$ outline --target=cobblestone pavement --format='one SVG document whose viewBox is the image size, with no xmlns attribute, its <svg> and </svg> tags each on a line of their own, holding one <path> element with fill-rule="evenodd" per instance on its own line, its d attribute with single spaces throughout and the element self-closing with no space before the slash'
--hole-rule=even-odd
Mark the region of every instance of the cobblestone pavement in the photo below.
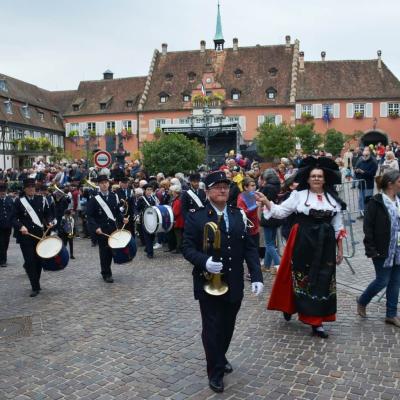
<svg viewBox="0 0 400 400">
<path fill-rule="evenodd" d="M 338 278 L 347 285 L 339 285 L 338 321 L 328 325 L 330 337 L 326 340 L 311 337 L 309 328 L 296 321 L 286 323 L 279 313 L 265 311 L 265 302 L 271 288 L 271 276 L 266 275 L 266 290 L 262 298 L 253 297 L 246 282 L 246 293 L 228 357 L 235 371 L 225 378 L 225 393 L 217 395 L 208 388 L 205 370 L 205 362 L 200 336 L 200 317 L 197 304 L 192 297 L 191 267 L 180 257 L 156 251 L 156 257 L 150 261 L 144 258 L 142 248 L 132 264 L 113 267 L 115 284 L 106 284 L 100 279 L 97 248 L 91 248 L 87 240 L 75 240 L 77 260 L 72 260 L 66 270 L 56 273 L 43 272 L 42 292 L 36 299 L 29 298 L 29 284 L 22 267 L 22 258 L 18 247 L 13 242 L 10 251 L 10 266 L 0 270 L 0 323 L 9 318 L 32 316 L 31 336 L 0 339 L 0 399 L 97 399 L 101 400 L 122 399 L 282 399 L 400 399 L 400 336 L 396 328 L 383 324 L 384 302 L 374 302 L 368 309 L 370 317 L 363 321 L 355 315 L 355 304 L 351 286 L 353 281 L 363 284 L 357 274 L 354 279 L 347 268 L 339 269 Z M 368 279 L 366 273 L 372 269 L 371 263 L 361 256 L 353 258 L 353 266 Z"/>
</svg>

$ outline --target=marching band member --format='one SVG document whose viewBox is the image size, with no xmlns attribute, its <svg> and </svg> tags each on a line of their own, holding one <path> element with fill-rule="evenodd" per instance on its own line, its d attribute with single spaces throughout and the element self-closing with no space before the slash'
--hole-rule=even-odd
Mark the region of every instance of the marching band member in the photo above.
<svg viewBox="0 0 400 400">
<path fill-rule="evenodd" d="M 145 251 L 148 258 L 154 258 L 153 243 L 155 238 L 155 234 L 149 234 L 144 227 L 144 220 L 143 222 L 145 208 L 157 205 L 157 200 L 153 193 L 153 186 L 147 183 L 143 187 L 144 194 L 138 199 L 137 204 L 137 210 L 140 214 L 141 226 L 144 240 L 145 244 Z"/>
<path fill-rule="evenodd" d="M 43 237 L 44 226 L 52 227 L 52 218 L 48 204 L 46 200 L 43 196 L 36 195 L 36 191 L 35 180 L 31 178 L 26 178 L 23 182 L 24 191 L 20 198 L 15 200 L 15 213 L 13 221 L 14 230 L 17 241 L 20 245 L 24 260 L 24 267 L 31 283 L 32 291 L 29 297 L 36 297 L 41 289 L 40 285 L 41 269 L 42 271 L 41 259 L 36 252 L 36 246 L 39 240 L 28 235 L 31 233 L 38 237 Z"/>
<path fill-rule="evenodd" d="M 200 177 L 200 173 L 194 173 L 189 176 L 190 188 L 182 193 L 181 197 L 182 205 L 182 213 L 185 220 L 188 213 L 197 211 L 199 209 L 204 207 L 206 202 L 206 194 L 203 189 L 199 189 Z"/>
<path fill-rule="evenodd" d="M 101 274 L 105 282 L 109 283 L 113 283 L 111 266 L 112 258 L 112 251 L 108 244 L 107 237 L 102 234 L 108 235 L 117 229 L 120 225 L 128 223 L 128 219 L 123 217 L 120 208 L 119 200 L 117 195 L 109 190 L 110 183 L 107 175 L 99 175 L 97 181 L 100 189 L 98 194 L 90 198 L 87 207 L 87 214 L 89 227 L 91 232 L 95 232 L 97 235 L 101 268 Z"/>
<path fill-rule="evenodd" d="M 59 235 L 63 242 L 65 247 L 69 243 L 70 259 L 75 259 L 74 254 L 73 240 L 75 232 L 75 223 L 74 219 L 71 214 L 71 210 L 67 209 L 64 214 L 60 222 L 59 231 Z"/>
<path fill-rule="evenodd" d="M 126 227 L 135 237 L 135 217 L 136 199 L 134 195 L 133 191 L 129 186 L 129 177 L 122 177 L 119 183 L 119 188 L 116 192 L 119 198 L 123 208 L 122 212 L 126 214 L 129 219 L 129 222 Z"/>
<path fill-rule="evenodd" d="M 193 264 L 194 297 L 199 301 L 202 320 L 202 339 L 207 362 L 207 370 L 210 388 L 216 392 L 223 392 L 224 388 L 223 379 L 224 373 L 231 373 L 233 369 L 226 356 L 234 330 L 236 316 L 240 308 L 243 297 L 244 282 L 243 277 L 243 262 L 246 261 L 251 276 L 252 292 L 258 295 L 263 291 L 263 280 L 257 248 L 247 233 L 246 225 L 241 210 L 227 205 L 230 182 L 223 171 L 209 173 L 205 180 L 206 189 L 209 202 L 206 206 L 193 213 L 189 213 L 185 225 L 183 245 L 183 253 L 185 258 Z M 203 242 L 204 226 L 210 222 L 219 223 L 221 234 L 221 256 L 220 261 L 214 261 L 203 249 Z M 223 271 L 223 278 L 229 287 L 228 293 L 218 296 L 213 296 L 204 291 L 204 285 L 207 281 L 203 273 L 219 273 Z"/>
<path fill-rule="evenodd" d="M 7 267 L 7 254 L 10 238 L 12 227 L 12 222 L 14 217 L 15 211 L 14 206 L 14 202 L 11 196 L 7 195 L 7 183 L 2 182 L 0 185 L 0 267 Z"/>
</svg>

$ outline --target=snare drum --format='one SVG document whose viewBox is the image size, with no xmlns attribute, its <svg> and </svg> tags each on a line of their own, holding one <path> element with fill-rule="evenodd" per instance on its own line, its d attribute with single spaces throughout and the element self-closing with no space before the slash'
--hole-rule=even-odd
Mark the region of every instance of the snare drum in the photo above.
<svg viewBox="0 0 400 400">
<path fill-rule="evenodd" d="M 137 248 L 135 240 L 131 236 L 131 238 L 128 244 L 125 248 L 114 248 L 112 249 L 113 259 L 115 264 L 122 264 L 130 262 L 135 256 L 137 251 Z"/>
<path fill-rule="evenodd" d="M 171 206 L 167 205 L 160 205 L 156 206 L 152 206 L 145 209 L 143 218 L 144 226 L 145 230 L 150 234 L 162 232 L 168 232 L 172 229 L 174 221 L 173 211 Z"/>
<path fill-rule="evenodd" d="M 132 238 L 132 234 L 128 230 L 122 229 L 120 229 L 113 232 L 108 239 L 108 246 L 112 249 L 122 249 L 126 247 L 130 242 Z"/>
<path fill-rule="evenodd" d="M 42 267 L 44 270 L 51 271 L 58 271 L 62 270 L 68 265 L 69 259 L 69 255 L 68 251 L 65 246 L 62 246 L 62 247 L 59 253 L 55 256 L 51 258 L 43 259 L 42 260 Z"/>
</svg>

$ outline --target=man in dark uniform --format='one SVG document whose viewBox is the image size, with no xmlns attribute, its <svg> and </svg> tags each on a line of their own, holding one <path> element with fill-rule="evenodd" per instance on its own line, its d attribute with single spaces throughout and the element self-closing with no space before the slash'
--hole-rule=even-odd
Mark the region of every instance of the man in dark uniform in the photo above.
<svg viewBox="0 0 400 400">
<path fill-rule="evenodd" d="M 205 179 L 206 189 L 209 202 L 205 207 L 193 213 L 189 213 L 185 225 L 183 248 L 183 256 L 193 264 L 194 297 L 199 301 L 202 320 L 202 339 L 207 361 L 207 370 L 210 388 L 216 392 L 224 391 L 223 379 L 224 373 L 232 373 L 232 367 L 228 361 L 226 356 L 233 333 L 237 314 L 240 308 L 243 295 L 244 284 L 243 275 L 243 262 L 246 261 L 251 278 L 252 292 L 258 295 L 263 291 L 263 279 L 261 271 L 258 250 L 248 234 L 242 212 L 238 208 L 227 206 L 230 182 L 223 171 L 211 172 Z M 221 232 L 221 242 L 220 259 L 216 261 L 207 253 L 203 249 L 203 234 L 205 225 L 209 222 L 217 223 Z M 207 281 L 204 274 L 208 272 L 212 274 L 223 272 L 223 279 L 229 287 L 228 293 L 218 296 L 214 296 L 205 292 L 204 285 Z"/>
<path fill-rule="evenodd" d="M 44 197 L 36 194 L 35 179 L 28 178 L 23 181 L 24 191 L 20 198 L 15 200 L 15 213 L 13 221 L 14 230 L 17 241 L 20 245 L 24 260 L 24 266 L 30 281 L 32 288 L 31 297 L 36 297 L 41 289 L 40 286 L 40 281 L 42 266 L 42 261 L 36 252 L 36 246 L 39 240 L 28 235 L 30 233 L 38 237 L 43 237 L 44 226 L 53 227 L 52 218 L 47 201 Z"/>
<path fill-rule="evenodd" d="M 206 195 L 205 190 L 199 189 L 200 177 L 200 173 L 194 173 L 189 176 L 190 188 L 182 193 L 181 197 L 181 201 L 182 213 L 185 221 L 189 212 L 194 212 L 201 208 L 205 206 L 206 200 Z"/>
<path fill-rule="evenodd" d="M 9 244 L 12 227 L 12 224 L 15 212 L 14 207 L 14 202 L 11 196 L 7 195 L 7 183 L 0 183 L 0 267 L 7 267 L 7 252 Z"/>
<path fill-rule="evenodd" d="M 101 268 L 101 274 L 105 282 L 109 283 L 113 282 L 111 266 L 112 258 L 112 251 L 108 244 L 108 238 L 103 234 L 104 232 L 107 236 L 120 227 L 121 227 L 122 223 L 127 223 L 128 219 L 124 218 L 120 210 L 120 203 L 117 195 L 109 190 L 109 178 L 105 175 L 99 175 L 97 179 L 99 186 L 99 194 L 92 197 L 90 199 L 87 206 L 87 215 L 89 227 L 91 232 L 95 232 L 97 235 Z"/>
<path fill-rule="evenodd" d="M 134 237 L 135 233 L 135 222 L 134 224 L 135 215 L 136 199 L 131 188 L 129 188 L 129 177 L 122 177 L 119 183 L 120 188 L 116 192 L 119 198 L 121 205 L 123 208 L 123 213 L 129 218 L 129 222 L 126 227 L 132 234 Z"/>
</svg>

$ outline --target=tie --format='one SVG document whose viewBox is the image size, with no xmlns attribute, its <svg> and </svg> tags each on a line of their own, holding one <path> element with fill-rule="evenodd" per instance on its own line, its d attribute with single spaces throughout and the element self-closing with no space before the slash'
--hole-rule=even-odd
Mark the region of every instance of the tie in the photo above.
<svg viewBox="0 0 400 400">
<path fill-rule="evenodd" d="M 126 190 L 125 188 L 125 194 L 126 200 L 128 197 L 127 188 Z"/>
<path fill-rule="evenodd" d="M 219 226 L 221 231 L 226 232 L 227 232 L 227 229 L 225 221 L 224 215 L 222 212 L 222 214 L 218 216 L 219 223 L 218 224 Z"/>
</svg>

